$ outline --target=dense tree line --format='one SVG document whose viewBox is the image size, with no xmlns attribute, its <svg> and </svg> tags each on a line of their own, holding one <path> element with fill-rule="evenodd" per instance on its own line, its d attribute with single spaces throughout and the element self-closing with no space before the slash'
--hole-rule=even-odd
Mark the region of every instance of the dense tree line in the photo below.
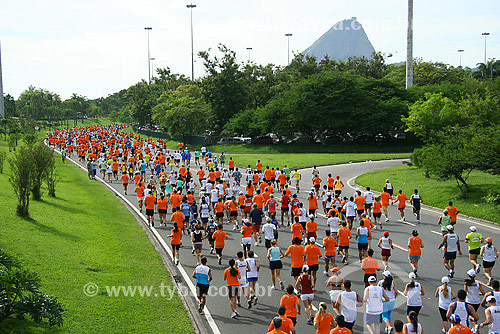
<svg viewBox="0 0 500 334">
<path fill-rule="evenodd" d="M 414 88 L 404 90 L 405 74 L 405 64 L 387 64 L 388 56 L 375 52 L 371 58 L 351 58 L 346 61 L 337 61 L 326 58 L 320 61 L 312 57 L 297 54 L 288 66 L 282 67 L 271 64 L 263 65 L 238 61 L 236 53 L 224 45 L 219 45 L 216 50 L 207 50 L 197 54 L 205 66 L 205 75 L 193 82 L 185 76 L 171 72 L 169 68 L 158 69 L 149 84 L 144 80 L 107 97 L 91 100 L 77 94 L 64 101 L 56 94 L 42 89 L 30 87 L 16 99 L 7 94 L 6 99 L 6 115 L 50 122 L 88 117 L 108 116 L 119 122 L 135 122 L 145 127 L 154 123 L 173 134 L 203 134 L 207 130 L 220 134 L 259 135 L 272 132 L 282 136 L 289 136 L 299 132 L 311 139 L 315 138 L 322 141 L 329 136 L 341 136 L 370 137 L 387 135 L 387 131 L 407 129 L 401 118 L 407 117 L 412 105 L 425 97 L 427 93 L 440 93 L 445 97 L 457 102 L 468 96 L 497 97 L 500 93 L 500 61 L 492 61 L 486 64 L 479 64 L 476 69 L 456 67 L 441 63 L 425 62 L 419 58 L 415 60 Z"/>
</svg>

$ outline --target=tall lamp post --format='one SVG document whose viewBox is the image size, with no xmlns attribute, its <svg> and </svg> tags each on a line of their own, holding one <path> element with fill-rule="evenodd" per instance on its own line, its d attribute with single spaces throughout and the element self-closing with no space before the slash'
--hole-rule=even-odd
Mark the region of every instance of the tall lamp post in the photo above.
<svg viewBox="0 0 500 334">
<path fill-rule="evenodd" d="M 407 49 L 406 70 L 406 88 L 409 88 L 413 86 L 413 0 L 408 0 L 408 19 L 407 42 Z"/>
<path fill-rule="evenodd" d="M 287 38 L 287 65 L 291 64 L 290 63 L 290 37 L 294 35 L 291 33 L 286 33 L 285 35 Z"/>
<path fill-rule="evenodd" d="M 486 66 L 487 58 L 487 36 L 491 35 L 490 34 L 489 32 L 485 32 L 481 34 L 483 35 L 485 40 L 484 55 L 484 62 Z"/>
<path fill-rule="evenodd" d="M 154 64 L 153 64 L 155 60 L 155 58 L 153 57 L 150 58 L 151 64 L 151 69 L 152 77 L 154 77 L 154 72 L 155 74 L 154 68 Z"/>
<path fill-rule="evenodd" d="M 148 59 L 148 84 L 150 84 L 151 77 L 151 73 L 150 60 L 151 62 L 150 53 L 150 47 L 149 40 L 150 42 L 149 35 L 150 31 L 152 30 L 152 27 L 147 27 L 143 28 L 147 31 L 147 35 Z"/>
<path fill-rule="evenodd" d="M 456 51 L 459 53 L 459 66 L 462 67 L 462 61 L 461 63 L 462 58 L 462 54 L 464 51 L 463 49 L 460 49 Z"/>
<path fill-rule="evenodd" d="M 251 52 L 253 49 L 252 47 L 248 47 L 246 48 L 248 51 L 248 61 L 250 64 L 251 58 Z"/>
<path fill-rule="evenodd" d="M 192 81 L 194 81 L 194 51 L 193 32 L 193 13 L 192 9 L 197 7 L 193 4 L 188 4 L 190 5 L 185 6 L 190 9 L 191 27 L 191 53 L 192 77 Z"/>
</svg>

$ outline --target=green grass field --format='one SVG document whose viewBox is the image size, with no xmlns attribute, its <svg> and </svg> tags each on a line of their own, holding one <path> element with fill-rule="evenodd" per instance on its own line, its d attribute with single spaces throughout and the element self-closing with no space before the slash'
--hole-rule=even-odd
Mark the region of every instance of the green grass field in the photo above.
<svg viewBox="0 0 500 334">
<path fill-rule="evenodd" d="M 455 181 L 453 180 L 441 181 L 431 178 L 425 178 L 423 171 L 414 167 L 405 165 L 376 171 L 359 176 L 356 181 L 360 185 L 365 187 L 370 186 L 373 190 L 381 191 L 387 178 L 391 181 L 396 189 L 401 188 L 408 197 L 413 193 L 413 189 L 418 189 L 423 199 L 425 204 L 440 208 L 444 208 L 448 206 L 448 201 L 453 201 L 455 206 L 459 208 L 463 214 L 492 221 L 499 222 L 498 216 L 500 212 L 500 208 L 490 204 L 486 203 L 483 197 L 487 195 L 490 190 L 497 188 L 500 183 L 500 177 L 477 171 L 472 172 L 468 181 L 470 187 L 470 191 L 465 199 L 462 197 Z"/>
<path fill-rule="evenodd" d="M 258 159 L 260 159 L 264 166 L 277 167 L 282 168 L 286 163 L 290 169 L 297 168 L 302 168 L 317 165 L 322 165 L 353 162 L 369 160 L 405 158 L 409 157 L 410 153 L 371 153 L 331 154 L 314 154 L 226 154 L 226 162 L 232 156 L 236 165 L 244 167 L 248 165 L 254 167 Z"/>
<path fill-rule="evenodd" d="M 50 198 L 45 194 L 41 202 L 31 201 L 30 210 L 33 221 L 20 218 L 15 213 L 17 200 L 8 181 L 10 170 L 7 162 L 0 177 L 0 247 L 20 258 L 26 267 L 39 273 L 42 280 L 42 292 L 57 296 L 66 307 L 65 322 L 62 328 L 48 328 L 29 321 L 5 320 L 0 325 L 0 332 L 21 333 L 193 333 L 192 324 L 179 297 L 175 295 L 173 299 L 135 296 L 108 296 L 105 286 L 154 286 L 157 293 L 161 282 L 172 287 L 171 277 L 163 265 L 161 258 L 134 217 L 116 197 L 97 181 L 89 181 L 85 173 L 69 162 L 63 163 L 57 158 L 58 172 L 62 178 L 56 189 L 57 198 Z M 88 298 L 83 292 L 83 287 L 91 281 L 100 287 L 98 296 Z M 1 140 L 0 149 L 7 151 L 5 141 Z"/>
</svg>

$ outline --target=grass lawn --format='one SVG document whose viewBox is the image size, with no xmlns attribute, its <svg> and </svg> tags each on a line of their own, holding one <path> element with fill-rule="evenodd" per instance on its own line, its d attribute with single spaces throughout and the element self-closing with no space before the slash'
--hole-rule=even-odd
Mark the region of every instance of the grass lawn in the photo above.
<svg viewBox="0 0 500 334">
<path fill-rule="evenodd" d="M 409 157 L 410 153 L 370 153 L 332 154 L 317 154 L 315 153 L 311 154 L 226 154 L 226 162 L 231 156 L 237 166 L 245 167 L 250 164 L 253 168 L 259 158 L 264 166 L 277 167 L 282 168 L 286 163 L 290 169 L 296 168 L 311 167 L 309 166 L 351 162 L 370 160 L 384 159 L 401 158 L 405 158 Z"/>
<path fill-rule="evenodd" d="M 21 333 L 194 333 L 191 322 L 179 297 L 175 295 L 173 299 L 149 297 L 108 296 L 105 286 L 154 286 L 157 293 L 162 282 L 172 288 L 171 277 L 163 265 L 161 258 L 134 217 L 117 198 L 96 181 L 89 181 L 86 174 L 69 162 L 63 163 L 57 158 L 57 167 L 62 179 L 56 188 L 57 198 L 50 198 L 45 194 L 41 202 L 31 201 L 30 210 L 33 221 L 20 218 L 15 213 L 17 199 L 8 180 L 10 171 L 9 164 L 5 164 L 4 172 L 0 177 L 0 247 L 21 259 L 26 267 L 40 274 L 42 282 L 41 292 L 56 295 L 67 309 L 63 327 L 48 329 L 46 325 L 41 326 L 28 321 L 8 320 L 2 321 L 0 332 Z M 82 288 L 89 282 L 99 285 L 99 294 L 94 297 L 86 297 Z M 0 141 L 0 149 L 7 151 L 5 141 Z"/>
<path fill-rule="evenodd" d="M 497 188 L 500 183 L 500 177 L 491 175 L 480 171 L 473 171 L 470 176 L 468 182 L 470 190 L 466 198 L 462 198 L 455 180 L 439 181 L 432 178 L 425 178 L 423 170 L 405 165 L 376 171 L 362 175 L 357 178 L 356 182 L 364 187 L 369 186 L 374 190 L 381 191 L 388 177 L 396 189 L 401 188 L 408 197 L 413 193 L 413 189 L 418 189 L 423 199 L 425 204 L 440 208 L 444 208 L 448 206 L 448 201 L 452 200 L 455 206 L 460 209 L 463 214 L 488 220 L 498 222 L 499 207 L 486 203 L 483 197 L 487 195 L 491 189 Z"/>
</svg>

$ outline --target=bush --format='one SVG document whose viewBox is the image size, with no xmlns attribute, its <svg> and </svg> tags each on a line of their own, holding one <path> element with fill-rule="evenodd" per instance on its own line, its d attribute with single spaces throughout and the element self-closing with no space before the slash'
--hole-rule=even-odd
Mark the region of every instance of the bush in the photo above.
<svg viewBox="0 0 500 334">
<path fill-rule="evenodd" d="M 484 197 L 487 203 L 498 205 L 500 205 L 500 190 L 492 190 L 488 195 Z"/>
<path fill-rule="evenodd" d="M 0 151 L 0 173 L 3 173 L 4 161 L 5 163 L 6 156 L 6 152 L 2 151 Z"/>
<path fill-rule="evenodd" d="M 4 250 L 0 249 L 0 322 L 10 317 L 14 317 L 21 319 L 27 316 L 38 324 L 47 319 L 49 326 L 62 326 L 63 322 L 64 305 L 59 302 L 56 297 L 43 294 L 39 290 L 40 282 L 40 278 L 37 273 L 22 268 L 21 262 L 16 258 L 6 253 Z"/>
</svg>

